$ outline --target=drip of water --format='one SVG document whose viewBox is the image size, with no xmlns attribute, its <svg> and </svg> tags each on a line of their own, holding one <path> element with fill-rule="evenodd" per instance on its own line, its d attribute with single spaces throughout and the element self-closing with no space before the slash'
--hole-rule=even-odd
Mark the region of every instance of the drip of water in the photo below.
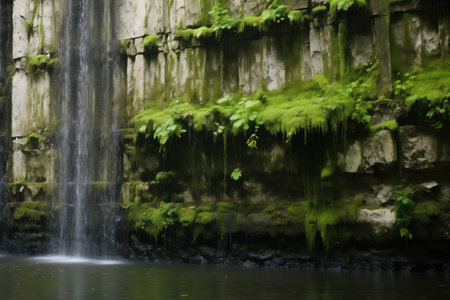
<svg viewBox="0 0 450 300">
<path fill-rule="evenodd" d="M 119 123 L 113 109 L 113 100 L 115 93 L 113 82 L 118 69 L 118 45 L 114 45 L 114 0 L 66 0 L 60 48 L 59 67 L 61 124 L 59 144 L 59 175 L 57 179 L 59 188 L 59 223 L 58 252 L 62 255 L 85 257 L 111 257 L 116 255 L 116 238 L 115 225 L 121 170 L 119 146 L 120 142 Z"/>
</svg>

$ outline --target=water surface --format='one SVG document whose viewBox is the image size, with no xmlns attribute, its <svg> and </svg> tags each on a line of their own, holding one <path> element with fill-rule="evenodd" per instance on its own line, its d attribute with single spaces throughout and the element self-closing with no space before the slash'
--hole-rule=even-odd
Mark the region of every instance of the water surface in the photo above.
<svg viewBox="0 0 450 300">
<path fill-rule="evenodd" d="M 232 267 L 188 265 L 175 265 L 120 261 L 103 261 L 63 257 L 42 257 L 36 258 L 0 256 L 0 300 L 33 299 L 51 300 L 56 299 L 66 300 L 77 299 L 137 299 L 162 300 L 177 299 L 216 300 L 319 299 L 450 299 L 449 277 L 445 275 L 429 274 L 388 274 L 380 273 L 307 271 L 251 269 Z"/>
</svg>

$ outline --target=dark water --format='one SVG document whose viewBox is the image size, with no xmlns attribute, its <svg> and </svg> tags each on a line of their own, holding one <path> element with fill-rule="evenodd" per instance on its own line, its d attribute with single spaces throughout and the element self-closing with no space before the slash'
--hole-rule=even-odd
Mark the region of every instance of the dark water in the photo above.
<svg viewBox="0 0 450 300">
<path fill-rule="evenodd" d="M 66 261 L 61 259 L 0 257 L 0 300 L 31 299 L 68 299 L 153 299 L 157 300 L 174 299 L 218 300 L 227 299 L 231 300 L 298 299 L 450 299 L 449 277 L 433 274 L 393 274 L 350 272 L 296 271 L 234 268 L 214 266 L 176 265 L 124 262 L 86 261 Z"/>
</svg>

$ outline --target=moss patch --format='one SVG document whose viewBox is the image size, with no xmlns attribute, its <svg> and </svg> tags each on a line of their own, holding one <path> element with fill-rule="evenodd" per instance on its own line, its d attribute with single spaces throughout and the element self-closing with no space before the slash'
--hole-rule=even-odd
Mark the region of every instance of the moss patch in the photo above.
<svg viewBox="0 0 450 300">
<path fill-rule="evenodd" d="M 56 62 L 56 60 L 47 55 L 38 55 L 36 56 L 28 56 L 27 58 L 27 62 L 28 70 L 31 74 L 36 75 L 37 75 L 53 70 L 53 68 Z"/>
<path fill-rule="evenodd" d="M 263 125 L 272 135 L 282 133 L 289 137 L 300 132 L 307 133 L 313 131 L 324 133 L 330 129 L 337 130 L 339 123 L 345 122 L 353 113 L 355 101 L 347 92 L 345 85 L 338 83 L 330 83 L 322 76 L 317 76 L 314 80 L 306 82 L 297 81 L 289 83 L 282 89 L 275 91 L 259 91 L 251 95 L 245 95 L 238 93 L 228 95 L 220 99 L 215 103 L 201 107 L 182 100 L 174 101 L 168 109 L 161 110 L 156 107 L 152 107 L 140 113 L 131 120 L 131 124 L 142 134 L 157 139 L 161 145 L 165 144 L 169 138 L 183 134 L 188 127 L 198 130 L 208 129 L 216 132 L 217 126 L 221 126 L 234 134 L 245 133 L 255 125 Z"/>
<path fill-rule="evenodd" d="M 157 35 L 147 35 L 143 40 L 144 53 L 149 53 L 157 49 L 158 37 Z"/>
<path fill-rule="evenodd" d="M 10 202 L 6 204 L 5 209 L 5 213 L 7 221 L 8 227 L 21 232 L 41 232 L 45 227 L 46 220 L 48 216 L 49 210 L 49 205 L 45 202 L 34 202 L 29 201 L 25 202 Z"/>
</svg>

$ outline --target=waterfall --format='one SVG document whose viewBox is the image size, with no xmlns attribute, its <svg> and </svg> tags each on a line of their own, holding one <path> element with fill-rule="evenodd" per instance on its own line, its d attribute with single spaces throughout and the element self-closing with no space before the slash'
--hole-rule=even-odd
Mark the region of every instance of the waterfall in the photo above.
<svg viewBox="0 0 450 300">
<path fill-rule="evenodd" d="M 59 131 L 59 169 L 57 177 L 59 204 L 59 224 L 58 251 L 64 255 L 96 257 L 110 257 L 116 255 L 116 239 L 115 224 L 117 217 L 117 205 L 121 176 L 120 126 L 114 106 L 114 99 L 116 92 L 113 75 L 118 73 L 119 65 L 119 49 L 114 27 L 114 0 L 66 0 L 58 63 L 59 98 L 61 125 Z"/>
</svg>

